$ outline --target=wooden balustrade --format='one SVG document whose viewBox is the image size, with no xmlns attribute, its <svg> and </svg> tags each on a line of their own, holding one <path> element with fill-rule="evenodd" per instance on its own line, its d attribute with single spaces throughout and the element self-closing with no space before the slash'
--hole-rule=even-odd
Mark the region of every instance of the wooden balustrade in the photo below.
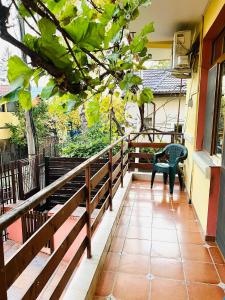
<svg viewBox="0 0 225 300">
<path fill-rule="evenodd" d="M 65 233 L 65 237 L 61 244 L 54 249 L 46 263 L 35 277 L 32 283 L 24 293 L 23 299 L 34 299 L 38 297 L 48 282 L 48 280 L 54 272 L 68 250 L 82 230 L 86 227 L 86 233 L 77 250 L 61 277 L 61 278 L 51 296 L 51 299 L 58 299 L 75 269 L 79 261 L 85 250 L 87 250 L 87 257 L 91 258 L 91 239 L 93 234 L 106 210 L 110 206 L 111 210 L 113 206 L 113 198 L 125 174 L 121 168 L 125 162 L 126 172 L 128 169 L 128 161 L 124 160 L 125 156 L 125 152 L 122 141 L 128 137 L 123 137 L 96 155 L 87 160 L 82 162 L 76 167 L 68 172 L 46 187 L 29 198 L 16 208 L 3 215 L 0 219 L 0 237 L 3 230 L 34 209 L 46 199 L 72 181 L 83 172 L 85 172 L 85 183 L 66 201 L 64 205 L 39 228 L 19 249 L 8 261 L 4 262 L 3 242 L 1 238 L 0 243 L 0 278 L 1 282 L 0 295 L 0 299 L 7 299 L 7 290 L 12 286 L 15 281 L 31 262 L 34 258 L 49 241 L 53 239 L 54 235 L 80 204 L 86 202 L 86 208 L 84 213 L 80 216 L 78 221 L 70 231 Z M 108 158 L 96 174 L 91 177 L 91 168 L 93 164 L 108 153 Z M 91 223 L 91 214 L 99 203 L 105 196 L 105 199 L 93 223 Z M 121 145 L 120 150 L 113 157 L 113 150 L 117 145 Z M 91 193 L 96 188 L 97 192 L 93 197 Z"/>
<path fill-rule="evenodd" d="M 62 293 L 83 254 L 87 249 L 87 257 L 91 258 L 91 241 L 93 234 L 106 210 L 113 207 L 113 198 L 119 186 L 123 186 L 123 178 L 128 170 L 128 167 L 144 169 L 149 171 L 151 167 L 150 159 L 152 158 L 152 153 L 143 153 L 129 152 L 130 148 L 144 148 L 149 147 L 153 149 L 159 149 L 164 147 L 168 143 L 152 143 L 132 141 L 131 136 L 125 136 L 106 148 L 96 155 L 85 161 L 81 160 L 80 164 L 29 198 L 17 207 L 0 217 L 0 299 L 7 299 L 7 291 L 45 245 L 50 240 L 52 240 L 55 234 L 81 203 L 86 203 L 86 209 L 77 222 L 69 232 L 65 232 L 65 236 L 60 245 L 54 248 L 46 263 L 35 277 L 32 283 L 27 289 L 24 294 L 23 299 L 34 299 L 38 297 L 47 284 L 49 279 L 54 272 L 66 253 L 83 229 L 86 228 L 86 233 L 81 242 L 77 250 L 64 271 L 55 289 L 52 293 L 50 299 L 58 299 Z M 70 184 L 83 172 L 85 175 L 85 182 L 80 186 L 79 190 L 75 191 L 59 210 L 44 223 L 20 248 L 8 261 L 4 260 L 2 233 L 6 228 L 22 217 L 65 186 L 71 190 L 74 186 Z M 102 158 L 104 155 L 104 161 L 96 173 L 92 173 L 92 165 Z M 103 201 L 96 217 L 92 223 L 91 219 L 91 215 L 103 198 Z M 145 163 L 132 161 L 134 158 L 147 159 Z M 113 150 L 120 145 L 120 150 L 113 156 Z M 93 196 L 93 190 L 97 190 Z M 50 160 L 47 164 L 51 164 Z"/>
</svg>

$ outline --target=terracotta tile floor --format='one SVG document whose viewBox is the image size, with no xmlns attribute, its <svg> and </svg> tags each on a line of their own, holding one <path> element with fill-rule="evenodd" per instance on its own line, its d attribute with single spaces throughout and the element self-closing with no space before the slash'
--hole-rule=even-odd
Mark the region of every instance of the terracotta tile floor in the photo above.
<svg viewBox="0 0 225 300">
<path fill-rule="evenodd" d="M 173 198 L 169 197 L 168 187 L 157 182 L 151 191 L 149 182 L 139 181 L 134 181 L 125 202 L 119 222 L 97 286 L 95 300 L 162 300 L 223 300 L 225 296 L 223 288 L 225 288 L 225 263 L 215 243 L 207 244 L 202 237 L 201 230 L 192 207 L 188 202 L 186 193 L 180 191 L 176 184 Z"/>
</svg>

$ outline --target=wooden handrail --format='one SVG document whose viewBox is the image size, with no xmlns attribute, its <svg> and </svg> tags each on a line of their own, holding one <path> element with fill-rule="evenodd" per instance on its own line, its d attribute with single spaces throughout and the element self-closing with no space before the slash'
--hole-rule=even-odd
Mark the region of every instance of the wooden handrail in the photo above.
<svg viewBox="0 0 225 300">
<path fill-rule="evenodd" d="M 55 181 L 29 198 L 21 204 L 16 207 L 0 217 L 0 231 L 2 231 L 18 219 L 25 213 L 34 208 L 43 200 L 47 198 L 63 186 L 72 179 L 79 174 L 87 167 L 105 154 L 123 140 L 127 138 L 128 135 L 125 135 L 107 147 L 97 154 L 88 159 Z"/>
<path fill-rule="evenodd" d="M 165 143 L 136 143 L 130 141 L 130 134 L 122 137 L 95 155 L 85 161 L 79 160 L 79 165 L 43 189 L 32 196 L 12 210 L 0 217 L 0 233 L 10 225 L 41 203 L 41 201 L 53 195 L 57 191 L 58 193 L 63 186 L 63 191 L 68 185 L 73 193 L 60 209 L 47 220 L 21 247 L 9 260 L 5 262 L 4 255 L 3 242 L 0 238 L 0 299 L 7 299 L 7 289 L 11 286 L 42 248 L 55 234 L 72 214 L 77 207 L 86 201 L 86 208 L 84 212 L 70 232 L 65 232 L 65 237 L 51 254 L 45 265 L 35 277 L 33 281 L 25 292 L 23 299 L 36 298 L 42 291 L 54 271 L 62 260 L 68 250 L 82 230 L 86 227 L 86 233 L 79 247 L 75 252 L 66 269 L 63 273 L 59 283 L 51 295 L 50 299 L 58 299 L 66 285 L 85 250 L 87 250 L 87 257 L 91 258 L 91 239 L 95 230 L 98 226 L 104 213 L 108 207 L 112 210 L 113 204 L 113 198 L 119 186 L 123 187 L 123 179 L 129 167 L 134 168 L 143 168 L 150 171 L 151 163 L 134 163 L 128 160 L 135 158 L 136 153 L 129 155 L 129 150 L 130 146 L 159 148 L 163 147 Z M 91 215 L 95 208 L 101 206 L 93 223 L 91 220 Z M 73 190 L 70 185 L 78 180 L 79 190 Z M 119 144 L 120 142 L 120 149 L 113 157 L 113 148 Z M 141 153 L 137 156 L 149 159 L 150 154 L 141 155 Z M 62 158 L 64 164 L 64 168 L 68 169 L 68 162 Z M 85 173 L 84 182 L 78 179 Z M 107 153 L 107 159 L 101 159 Z M 164 135 L 171 135 L 171 132 Z M 98 168 L 94 167 L 98 163 Z"/>
<path fill-rule="evenodd" d="M 173 135 L 181 136 L 185 135 L 182 133 L 174 132 L 175 131 L 167 132 L 159 131 L 156 131 L 152 132 L 131 132 L 130 135 L 152 135 L 150 134 L 158 135 L 156 134 L 161 135 Z"/>
</svg>

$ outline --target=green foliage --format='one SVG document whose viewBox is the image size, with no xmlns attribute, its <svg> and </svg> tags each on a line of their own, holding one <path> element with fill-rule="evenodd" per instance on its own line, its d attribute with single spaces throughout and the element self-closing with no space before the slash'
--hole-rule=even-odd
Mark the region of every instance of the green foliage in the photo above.
<svg viewBox="0 0 225 300">
<path fill-rule="evenodd" d="M 153 99 L 153 93 L 151 89 L 149 88 L 145 88 L 141 91 L 140 95 L 139 106 L 145 103 L 150 103 Z"/>
<path fill-rule="evenodd" d="M 10 83 L 14 83 L 16 81 L 21 80 L 21 82 L 26 88 L 29 84 L 29 81 L 33 73 L 33 70 L 29 67 L 17 56 L 11 56 L 8 61 L 8 79 Z"/>
<path fill-rule="evenodd" d="M 60 150 L 62 156 L 71 157 L 82 157 L 87 158 L 99 152 L 109 145 L 110 142 L 109 137 L 109 132 L 105 130 L 102 127 L 98 122 L 97 124 L 90 128 L 85 132 L 84 133 L 79 135 L 72 140 L 68 140 L 61 148 L 61 152 Z"/>
<path fill-rule="evenodd" d="M 119 88 L 123 90 L 132 92 L 135 96 L 142 87 L 142 79 L 133 73 L 143 68 L 143 63 L 150 57 L 147 53 L 148 34 L 154 31 L 153 23 L 146 24 L 142 31 L 129 43 L 129 23 L 138 17 L 140 6 L 150 4 L 150 0 L 118 0 L 114 1 L 108 0 L 96 0 L 92 2 L 87 0 L 44 0 L 41 12 L 37 1 L 26 1 L 26 9 L 19 0 L 19 14 L 29 22 L 29 19 L 34 17 L 39 21 L 34 25 L 36 32 L 30 31 L 24 36 L 22 49 L 30 58 L 31 62 L 28 67 L 18 56 L 10 57 L 8 65 L 8 76 L 10 83 L 20 82 L 21 93 L 19 90 L 0 101 L 12 101 L 19 100 L 24 109 L 30 110 L 30 99 L 27 88 L 31 79 L 38 85 L 40 77 L 44 76 L 49 78 L 48 84 L 43 89 L 41 95 L 43 99 L 47 99 L 55 95 L 61 97 L 69 93 L 77 96 L 76 100 L 67 97 L 68 102 L 72 101 L 71 107 L 77 108 L 80 104 L 85 102 L 94 94 L 100 94 L 109 88 Z M 144 91 L 140 95 L 141 102 L 145 101 L 149 102 L 150 96 L 150 91 Z"/>
<path fill-rule="evenodd" d="M 39 145 L 41 145 L 45 139 L 49 134 L 51 129 L 50 126 L 49 121 L 48 108 L 45 102 L 41 101 L 38 105 L 32 108 L 32 112 L 33 116 L 34 124 L 36 130 L 37 138 Z M 17 116 L 19 121 L 18 125 L 8 124 L 7 125 L 9 128 L 11 132 L 11 136 L 10 141 L 11 143 L 17 145 L 24 146 L 27 144 L 26 135 L 26 130 L 25 111 L 23 107 L 19 104 L 17 106 L 16 116 Z"/>
<path fill-rule="evenodd" d="M 20 90 L 18 93 L 19 102 L 22 108 L 26 110 L 30 110 L 32 107 L 31 99 L 31 95 L 30 92 L 24 90 Z"/>
</svg>

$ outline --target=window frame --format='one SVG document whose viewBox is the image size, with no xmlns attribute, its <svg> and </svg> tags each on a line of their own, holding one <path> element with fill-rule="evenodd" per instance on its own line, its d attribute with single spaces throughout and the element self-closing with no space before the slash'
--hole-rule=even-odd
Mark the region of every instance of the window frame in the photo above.
<svg viewBox="0 0 225 300">
<path fill-rule="evenodd" d="M 214 155 L 218 157 L 218 154 L 216 150 L 217 146 L 217 133 L 216 135 L 218 128 L 219 118 L 221 106 L 221 102 L 222 76 L 222 72 L 224 67 L 225 69 L 225 65 L 223 67 L 223 64 L 225 64 L 225 60 L 224 61 L 218 64 L 218 73 L 216 87 L 215 103 L 214 112 L 213 124 L 212 139 L 212 150 L 211 148 L 212 155 Z M 224 125 L 223 132 L 223 137 L 222 152 L 223 154 L 224 142 L 224 137 L 225 127 Z"/>
<path fill-rule="evenodd" d="M 211 65 L 209 71 L 214 67 L 217 65 L 218 70 L 217 71 L 215 87 L 214 103 L 213 120 L 212 122 L 211 141 L 210 149 L 206 149 L 204 142 L 205 138 L 203 141 L 203 150 L 207 152 L 212 156 L 216 157 L 217 159 L 220 158 L 216 150 L 217 137 L 216 132 L 217 132 L 220 112 L 220 107 L 221 101 L 220 97 L 221 93 L 221 86 L 222 72 L 223 68 L 222 65 L 225 64 L 225 26 L 223 29 L 214 40 L 212 43 L 211 61 Z M 223 152 L 225 140 L 225 125 L 223 131 L 223 135 L 222 154 Z M 221 49 L 215 48 L 217 44 L 216 43 L 221 39 L 222 39 L 222 43 L 218 45 L 220 45 Z M 215 51 L 216 51 L 220 52 L 220 56 L 215 58 Z M 208 120 L 205 120 L 205 125 L 207 121 Z"/>
</svg>

